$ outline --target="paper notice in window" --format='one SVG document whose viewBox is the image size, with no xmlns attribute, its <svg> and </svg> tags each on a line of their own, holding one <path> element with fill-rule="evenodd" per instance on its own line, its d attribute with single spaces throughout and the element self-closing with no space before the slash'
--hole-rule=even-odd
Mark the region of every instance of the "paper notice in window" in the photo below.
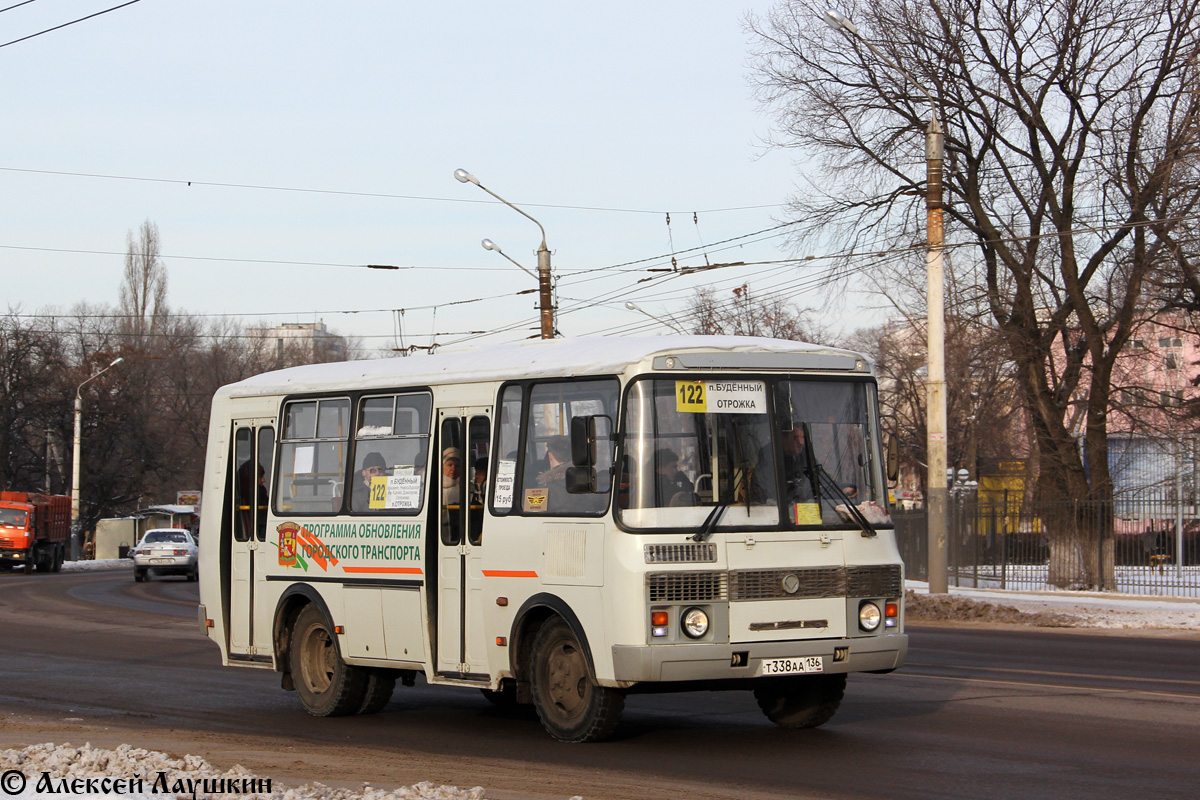
<svg viewBox="0 0 1200 800">
<path fill-rule="evenodd" d="M 293 472 L 298 475 L 301 474 L 309 474 L 313 472 L 313 464 L 315 447 L 312 445 L 298 445 L 295 449 L 293 464 Z"/>
<path fill-rule="evenodd" d="M 547 511 L 548 490 L 544 488 L 535 488 L 531 489 L 526 489 L 523 508 L 524 512 L 538 513 Z"/>
<path fill-rule="evenodd" d="M 497 465 L 496 484 L 494 490 L 494 506 L 498 509 L 511 509 L 513 502 L 513 492 L 516 461 L 500 460 Z"/>
<path fill-rule="evenodd" d="M 798 503 L 792 505 L 792 520 L 795 525 L 820 525 L 822 522 L 819 503 Z"/>
<path fill-rule="evenodd" d="M 369 508 L 373 510 L 382 510 L 389 509 L 410 510 L 420 508 L 421 477 L 416 475 L 400 475 L 396 476 L 376 476 L 372 478 L 370 487 Z"/>
<path fill-rule="evenodd" d="M 410 474 L 406 475 L 396 475 L 388 478 L 387 499 L 387 508 L 393 509 L 412 510 L 420 507 L 422 477 L 417 475 Z"/>
</svg>

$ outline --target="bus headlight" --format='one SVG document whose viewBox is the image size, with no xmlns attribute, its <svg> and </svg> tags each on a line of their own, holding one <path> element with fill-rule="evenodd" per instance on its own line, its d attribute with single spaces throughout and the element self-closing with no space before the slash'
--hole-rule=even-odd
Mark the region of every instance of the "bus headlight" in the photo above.
<svg viewBox="0 0 1200 800">
<path fill-rule="evenodd" d="M 868 632 L 875 631 L 879 626 L 882 618 L 882 614 L 879 607 L 873 602 L 865 601 L 860 605 L 859 612 L 859 624 L 861 629 Z"/>
<path fill-rule="evenodd" d="M 709 619 L 707 613 L 699 608 L 693 607 L 686 610 L 682 616 L 681 622 L 684 633 L 689 637 L 695 639 L 703 638 L 709 629 Z"/>
</svg>

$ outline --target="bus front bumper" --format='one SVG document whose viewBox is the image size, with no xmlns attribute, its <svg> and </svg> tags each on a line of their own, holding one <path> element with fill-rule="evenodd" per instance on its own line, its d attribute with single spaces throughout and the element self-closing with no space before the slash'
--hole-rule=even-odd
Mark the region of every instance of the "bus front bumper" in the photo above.
<svg viewBox="0 0 1200 800">
<path fill-rule="evenodd" d="M 822 672 L 833 673 L 889 671 L 902 665 L 907 654 L 908 640 L 907 634 L 885 634 L 872 637 L 728 644 L 614 645 L 612 649 L 615 682 L 698 681 L 755 678 L 761 676 L 762 662 L 766 659 L 819 656 L 822 663 Z"/>
</svg>

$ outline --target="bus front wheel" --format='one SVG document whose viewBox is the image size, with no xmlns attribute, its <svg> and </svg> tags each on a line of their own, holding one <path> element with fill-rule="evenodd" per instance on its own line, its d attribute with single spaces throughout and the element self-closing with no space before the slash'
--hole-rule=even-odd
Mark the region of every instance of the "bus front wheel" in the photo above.
<svg viewBox="0 0 1200 800">
<path fill-rule="evenodd" d="M 844 695 L 846 674 L 830 674 L 787 678 L 763 684 L 754 690 L 754 695 L 762 711 L 773 723 L 788 728 L 811 728 L 820 726 L 831 719 L 836 712 Z"/>
<path fill-rule="evenodd" d="M 366 700 L 367 676 L 362 669 L 348 665 L 342 660 L 332 633 L 323 613 L 314 605 L 308 605 L 299 614 L 294 624 L 289 655 L 290 670 L 296 691 L 305 710 L 315 716 L 340 716 L 357 713 Z"/>
<path fill-rule="evenodd" d="M 590 675 L 585 655 L 572 629 L 562 619 L 555 619 L 544 625 L 537 633 L 532 649 L 531 689 L 535 708 L 544 728 L 557 740 L 567 742 L 589 742 L 602 740 L 611 734 L 618 724 L 624 705 L 624 695 L 620 692 L 597 685 Z"/>
</svg>

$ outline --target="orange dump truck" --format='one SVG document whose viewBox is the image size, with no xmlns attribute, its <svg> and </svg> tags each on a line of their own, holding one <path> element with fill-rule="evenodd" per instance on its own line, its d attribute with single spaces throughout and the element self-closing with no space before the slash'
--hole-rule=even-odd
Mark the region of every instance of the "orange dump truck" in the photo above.
<svg viewBox="0 0 1200 800">
<path fill-rule="evenodd" d="M 2 491 L 0 495 L 0 569 L 20 565 L 28 572 L 35 568 L 41 572 L 60 571 L 65 555 L 70 533 L 71 500 L 69 496 L 34 494 L 22 492 Z"/>
</svg>

